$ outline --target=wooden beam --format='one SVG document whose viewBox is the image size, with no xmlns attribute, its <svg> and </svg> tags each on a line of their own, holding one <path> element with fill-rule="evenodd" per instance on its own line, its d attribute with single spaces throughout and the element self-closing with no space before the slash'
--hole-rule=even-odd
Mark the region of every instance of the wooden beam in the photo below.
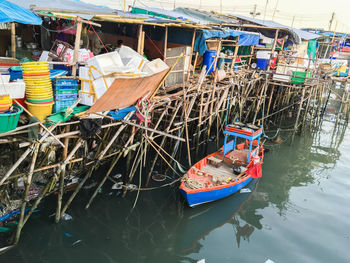
<svg viewBox="0 0 350 263">
<path fill-rule="evenodd" d="M 74 49 L 73 62 L 72 72 L 72 76 L 76 77 L 77 67 L 78 57 L 80 46 L 80 41 L 82 29 L 82 21 L 80 20 L 78 20 L 76 34 Z"/>
<path fill-rule="evenodd" d="M 168 137 L 184 142 L 186 142 L 185 139 L 177 136 L 160 131 L 150 128 L 139 125 L 135 123 L 129 121 L 123 120 L 122 122 L 130 125 L 139 128 L 149 131 L 151 131 L 158 134 Z"/>
<path fill-rule="evenodd" d="M 167 50 L 168 34 L 168 26 L 166 26 L 165 29 L 164 45 L 164 53 L 163 51 L 164 55 L 164 60 L 166 63 L 167 54 Z"/>
<path fill-rule="evenodd" d="M 11 25 L 11 56 L 14 58 L 16 58 L 16 27 L 15 22 L 12 22 Z"/>
<path fill-rule="evenodd" d="M 143 26 L 141 23 L 138 27 L 138 35 L 137 40 L 138 38 L 137 48 L 137 52 L 142 55 L 141 51 L 142 43 L 142 38 Z"/>
</svg>

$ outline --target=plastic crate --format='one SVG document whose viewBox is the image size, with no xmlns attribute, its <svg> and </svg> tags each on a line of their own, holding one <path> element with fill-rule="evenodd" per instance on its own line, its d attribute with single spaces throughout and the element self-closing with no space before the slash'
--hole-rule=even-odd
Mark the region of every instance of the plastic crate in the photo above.
<svg viewBox="0 0 350 263">
<path fill-rule="evenodd" d="M 78 80 L 76 79 L 67 79 L 62 78 L 58 79 L 55 79 L 54 81 L 54 85 L 63 86 L 77 85 L 78 84 Z"/>
<path fill-rule="evenodd" d="M 77 98 L 77 93 L 73 94 L 56 94 L 55 96 L 55 100 L 72 100 L 70 99 L 76 100 Z"/>
<path fill-rule="evenodd" d="M 56 100 L 54 105 L 53 108 L 53 112 L 55 113 L 73 105 L 76 101 L 75 99 L 71 99 L 69 100 Z"/>
<path fill-rule="evenodd" d="M 77 88 L 69 89 L 63 88 L 65 89 L 54 89 L 54 93 L 57 95 L 62 94 L 77 94 L 78 90 Z"/>
<path fill-rule="evenodd" d="M 64 89 L 69 88 L 67 89 L 76 88 L 78 87 L 78 84 L 64 84 L 66 85 L 60 84 L 54 84 L 54 86 L 53 84 L 54 88 L 59 89 Z"/>
</svg>

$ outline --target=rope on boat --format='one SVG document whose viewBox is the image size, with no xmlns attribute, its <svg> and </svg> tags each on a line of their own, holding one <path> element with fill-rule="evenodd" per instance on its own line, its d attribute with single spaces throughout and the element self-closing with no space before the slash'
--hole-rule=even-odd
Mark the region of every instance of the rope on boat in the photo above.
<svg viewBox="0 0 350 263">
<path fill-rule="evenodd" d="M 193 189 L 199 189 L 207 187 L 207 184 L 198 180 L 191 179 L 187 179 L 185 182 L 185 186 L 188 188 Z"/>
</svg>

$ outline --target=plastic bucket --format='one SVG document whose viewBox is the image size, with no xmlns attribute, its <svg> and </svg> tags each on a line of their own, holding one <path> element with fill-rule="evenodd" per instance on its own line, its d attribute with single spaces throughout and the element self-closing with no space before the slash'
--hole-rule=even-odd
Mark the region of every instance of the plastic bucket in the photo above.
<svg viewBox="0 0 350 263">
<path fill-rule="evenodd" d="M 0 112 L 7 111 L 8 111 L 12 104 L 0 104 Z"/>
<path fill-rule="evenodd" d="M 212 73 L 213 70 L 215 70 L 215 66 L 214 63 L 215 57 L 217 52 L 214 50 L 208 50 L 204 53 L 203 60 L 203 65 L 206 65 L 206 70 L 208 74 L 208 75 Z"/>
<path fill-rule="evenodd" d="M 45 103 L 39 104 L 35 103 L 31 103 L 27 101 L 26 102 L 29 112 L 39 119 L 41 121 L 45 119 L 46 117 L 52 113 L 52 109 L 54 102 Z"/>
<path fill-rule="evenodd" d="M 11 100 L 9 95 L 1 95 L 0 98 L 0 104 L 7 104 L 12 103 L 12 98 Z"/>
<path fill-rule="evenodd" d="M 39 93 L 47 92 L 51 92 L 53 91 L 51 87 L 49 86 L 43 86 L 37 85 L 39 86 L 32 86 L 30 85 L 26 87 L 27 89 L 27 93 L 34 92 L 41 92 Z"/>
<path fill-rule="evenodd" d="M 27 98 L 27 101 L 31 103 L 43 103 L 47 102 L 45 103 L 51 102 L 53 101 L 53 97 L 45 99 L 33 99 Z"/>
<path fill-rule="evenodd" d="M 257 68 L 263 70 L 267 70 L 268 68 L 269 63 L 269 59 L 265 59 L 259 58 L 257 60 Z"/>
<path fill-rule="evenodd" d="M 28 62 L 22 63 L 22 66 L 32 65 L 36 66 L 34 65 L 48 65 L 48 62 L 44 61 L 40 62 L 36 61 L 37 62 L 34 61 L 32 62 Z"/>
<path fill-rule="evenodd" d="M 7 113 L 0 113 L 0 133 L 7 132 L 15 129 L 17 126 L 20 115 L 23 111 L 22 107 L 18 105 L 14 105 L 15 110 L 11 112 Z"/>
</svg>

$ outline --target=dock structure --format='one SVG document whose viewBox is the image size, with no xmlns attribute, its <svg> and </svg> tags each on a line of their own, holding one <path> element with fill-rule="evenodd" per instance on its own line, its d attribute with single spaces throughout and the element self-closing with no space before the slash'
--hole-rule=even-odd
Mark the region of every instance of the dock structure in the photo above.
<svg viewBox="0 0 350 263">
<path fill-rule="evenodd" d="M 95 180 L 97 184 L 85 206 L 88 209 L 107 180 L 112 182 L 126 195 L 128 191 L 154 190 L 149 186 L 153 170 L 159 162 L 175 175 L 172 182 L 154 188 L 174 185 L 181 179 L 182 173 L 178 167 L 180 159 L 186 159 L 185 166 L 191 166 L 196 159 L 202 146 L 211 138 L 215 138 L 217 145 L 225 124 L 235 121 L 264 125 L 265 131 L 290 131 L 294 135 L 320 127 L 335 81 L 322 67 L 317 49 L 307 55 L 307 45 L 313 34 L 298 35 L 291 27 L 270 26 L 238 16 L 203 12 L 209 19 L 198 21 L 198 10 L 179 9 L 169 13 L 158 9 L 134 8 L 131 13 L 110 13 L 82 12 L 93 17 L 90 21 L 77 15 L 72 10 L 35 7 L 31 10 L 42 17 L 74 21 L 77 25 L 71 78 L 76 78 L 78 70 L 77 55 L 80 45 L 80 36 L 90 32 L 90 41 L 95 41 L 95 51 L 106 49 L 105 43 L 115 43 L 118 38 L 142 55 L 146 54 L 151 58 L 159 58 L 170 67 L 147 95 L 138 97 L 136 102 L 120 119 L 103 111 L 84 112 L 76 114 L 70 112 L 71 117 L 53 122 L 50 118 L 43 121 L 19 125 L 16 129 L 0 134 L 1 161 L 0 166 L 0 204 L 3 208 L 2 217 L 16 210 L 19 223 L 11 241 L 18 244 L 22 229 L 44 197 L 54 193 L 58 194 L 55 221 L 59 222 L 88 180 Z M 342 114 L 349 118 L 349 96 L 348 79 L 343 79 L 342 93 L 337 95 L 341 105 L 336 121 L 340 121 Z M 111 175 L 123 158 L 126 164 L 126 169 L 121 181 L 117 181 Z M 96 129 L 82 130 L 84 119 L 91 119 L 88 114 L 92 114 L 100 121 Z M 268 63 L 262 68 L 256 61 L 258 51 L 267 51 Z M 207 50 L 214 51 L 209 64 L 205 65 L 202 58 Z M 262 47 L 259 40 L 262 35 L 268 37 L 269 46 Z M 110 167 L 101 177 L 97 171 L 101 166 Z M 139 178 L 139 186 L 131 187 L 135 176 Z M 124 29 L 134 31 L 131 35 L 121 33 Z M 112 34 L 117 26 L 120 30 Z M 100 28 L 98 34 L 94 28 Z M 48 62 L 55 65 L 60 62 Z M 302 46 L 301 50 L 293 49 Z M 283 126 L 287 121 L 288 127 Z"/>
</svg>

